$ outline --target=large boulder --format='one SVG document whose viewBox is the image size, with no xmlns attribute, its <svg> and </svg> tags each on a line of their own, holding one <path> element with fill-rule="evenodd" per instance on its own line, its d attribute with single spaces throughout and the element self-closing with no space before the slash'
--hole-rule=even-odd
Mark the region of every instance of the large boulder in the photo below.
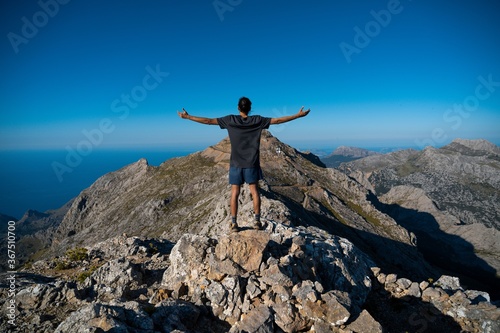
<svg viewBox="0 0 500 333">
<path fill-rule="evenodd" d="M 371 288 L 371 260 L 345 239 L 327 234 L 315 228 L 292 228 L 270 221 L 265 231 L 245 230 L 239 233 L 219 236 L 218 240 L 189 234 L 184 235 L 173 248 L 170 257 L 171 264 L 164 274 L 161 285 L 174 297 L 194 303 L 207 305 L 216 317 L 231 324 L 234 331 L 263 332 L 272 331 L 272 327 L 278 327 L 287 333 L 311 329 L 314 324 L 320 322 L 326 327 L 343 325 L 353 316 L 357 317 Z"/>
</svg>

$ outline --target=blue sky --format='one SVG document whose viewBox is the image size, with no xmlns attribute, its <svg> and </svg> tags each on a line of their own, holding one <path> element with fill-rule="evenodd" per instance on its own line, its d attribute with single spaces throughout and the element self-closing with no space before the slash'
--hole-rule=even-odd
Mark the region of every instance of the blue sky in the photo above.
<svg viewBox="0 0 500 333">
<path fill-rule="evenodd" d="M 177 118 L 176 111 L 184 107 L 193 115 L 215 117 L 235 112 L 238 98 L 247 95 L 253 102 L 253 113 L 273 117 L 296 113 L 301 106 L 313 109 L 308 117 L 270 129 L 280 139 L 297 147 L 350 145 L 365 146 L 408 146 L 443 145 L 455 138 L 484 138 L 500 144 L 500 26 L 498 1 L 439 1 L 421 0 L 359 1 L 355 0 L 311 1 L 208 0 L 204 1 L 159 0 L 139 1 L 20 0 L 3 2 L 0 14 L 2 38 L 0 50 L 0 149 L 75 149 L 117 147 L 187 147 L 213 145 L 228 134 L 215 126 L 205 126 Z"/>
</svg>

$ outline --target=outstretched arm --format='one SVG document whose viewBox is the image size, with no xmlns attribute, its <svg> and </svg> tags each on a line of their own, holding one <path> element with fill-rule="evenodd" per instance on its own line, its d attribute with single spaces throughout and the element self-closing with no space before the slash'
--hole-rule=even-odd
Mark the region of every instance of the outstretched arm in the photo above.
<svg viewBox="0 0 500 333">
<path fill-rule="evenodd" d="M 189 115 L 185 109 L 183 107 L 183 112 L 181 112 L 177 111 L 178 115 L 183 119 L 186 119 L 194 121 L 202 124 L 213 125 L 217 125 L 218 123 L 216 118 L 210 118 L 200 117 Z"/>
<path fill-rule="evenodd" d="M 300 118 L 300 117 L 304 117 L 309 114 L 310 110 L 310 109 L 303 111 L 304 107 L 301 107 L 301 108 L 298 113 L 294 115 L 281 117 L 277 118 L 272 118 L 270 123 L 271 125 L 275 124 L 279 124 L 283 123 Z"/>
</svg>

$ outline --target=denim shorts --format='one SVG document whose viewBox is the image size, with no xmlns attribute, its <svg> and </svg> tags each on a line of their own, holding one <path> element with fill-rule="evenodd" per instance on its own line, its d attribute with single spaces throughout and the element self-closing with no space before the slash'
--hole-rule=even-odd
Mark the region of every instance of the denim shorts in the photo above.
<svg viewBox="0 0 500 333">
<path fill-rule="evenodd" d="M 241 185 L 244 183 L 253 184 L 251 183 L 256 183 L 263 178 L 262 171 L 260 167 L 254 168 L 246 168 L 230 167 L 229 172 L 229 183 L 232 185 Z"/>
</svg>

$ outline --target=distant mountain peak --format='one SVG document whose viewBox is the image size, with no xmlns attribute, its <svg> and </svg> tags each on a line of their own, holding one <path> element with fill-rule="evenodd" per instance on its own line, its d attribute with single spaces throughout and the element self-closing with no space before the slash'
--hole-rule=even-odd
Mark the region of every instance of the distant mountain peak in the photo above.
<svg viewBox="0 0 500 333">
<path fill-rule="evenodd" d="M 340 146 L 334 150 L 331 155 L 340 155 L 344 156 L 349 157 L 361 158 L 377 154 L 379 153 L 362 148 L 347 146 Z"/>
<path fill-rule="evenodd" d="M 324 158 L 322 158 L 322 162 L 328 167 L 333 168 L 339 167 L 341 163 L 349 162 L 355 160 L 363 158 L 374 155 L 379 155 L 379 153 L 362 148 L 346 146 L 340 146 L 331 153 L 331 154 Z"/>
<path fill-rule="evenodd" d="M 496 154 L 500 154 L 500 148 L 496 145 L 484 139 L 466 139 L 456 138 L 458 139 L 454 139 L 450 145 L 444 147 L 452 147 L 458 145 L 460 145 L 476 151 L 484 151 Z"/>
</svg>

